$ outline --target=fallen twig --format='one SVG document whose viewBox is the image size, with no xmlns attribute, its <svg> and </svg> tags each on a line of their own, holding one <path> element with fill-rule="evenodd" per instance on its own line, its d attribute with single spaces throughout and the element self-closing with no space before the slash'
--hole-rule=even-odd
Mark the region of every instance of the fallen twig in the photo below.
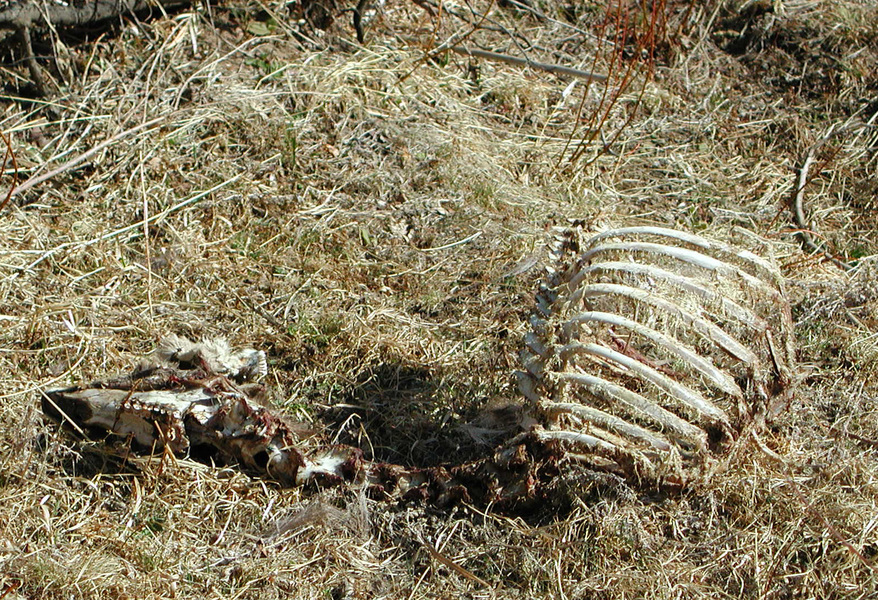
<svg viewBox="0 0 878 600">
<path fill-rule="evenodd" d="M 26 63 L 35 87 L 39 96 L 43 97 L 47 96 L 48 89 L 41 71 L 35 57 L 32 43 L 30 26 L 22 26 L 19 30 L 23 52 L 25 55 L 24 59 Z"/>
<path fill-rule="evenodd" d="M 354 26 L 358 42 L 361 44 L 365 44 L 365 35 L 363 23 L 363 18 L 369 7 L 370 0 L 359 0 L 357 5 L 353 10 L 353 26 Z"/>
<path fill-rule="evenodd" d="M 467 579 L 487 588 L 494 587 L 486 581 L 459 565 L 426 542 L 422 542 L 423 545 L 433 559 L 456 572 Z"/>
<path fill-rule="evenodd" d="M 839 438 L 847 437 L 868 446 L 872 448 L 878 448 L 878 440 L 867 438 L 846 430 L 842 430 L 834 426 L 830 426 L 829 431 L 831 434 Z"/>
<path fill-rule="evenodd" d="M 41 175 L 32 177 L 10 191 L 8 198 L 12 198 L 53 177 L 69 170 L 92 157 L 92 156 L 116 142 L 137 132 L 157 124 L 166 119 L 166 116 L 158 117 L 117 134 L 85 152 L 77 156 L 58 167 Z"/>
<path fill-rule="evenodd" d="M 409 78 L 421 65 L 433 60 L 443 52 L 450 49 L 459 43 L 467 39 L 482 27 L 483 22 L 487 19 L 487 10 L 477 23 L 471 25 L 470 30 L 464 34 L 458 35 L 456 34 L 429 52 L 425 52 L 424 56 L 418 61 L 414 67 L 398 79 L 399 83 Z M 491 5 L 488 10 L 493 6 L 494 0 L 491 0 Z"/>
<path fill-rule="evenodd" d="M 805 249 L 822 254 L 825 258 L 837 266 L 845 270 L 850 270 L 854 268 L 848 263 L 839 259 L 815 242 L 805 215 L 804 204 L 804 191 L 809 181 L 809 171 L 815 157 L 817 149 L 821 147 L 834 133 L 834 123 L 822 138 L 810 148 L 808 153 L 800 170 L 795 194 L 792 205 L 794 222 L 798 228 L 796 235 Z"/>
<path fill-rule="evenodd" d="M 508 64 L 519 66 L 525 66 L 555 74 L 568 75 L 598 82 L 604 82 L 609 78 L 605 75 L 581 70 L 569 67 L 553 64 L 537 62 L 532 60 L 463 46 L 452 46 L 449 49 L 457 54 L 501 62 Z"/>
<path fill-rule="evenodd" d="M 3 210 L 12 197 L 12 192 L 18 181 L 18 166 L 14 150 L 13 150 L 10 137 L 0 131 L 0 137 L 5 145 L 4 157 L 2 163 L 0 166 L 0 172 L 5 172 L 7 161 L 11 161 L 13 172 L 12 186 L 9 191 L 0 203 L 0 213 Z"/>
<path fill-rule="evenodd" d="M 0 41 L 8 36 L 10 32 L 20 31 L 35 27 L 44 27 L 48 24 L 52 27 L 81 27 L 105 20 L 152 9 L 157 4 L 163 11 L 190 5 L 190 0 L 91 0 L 87 3 L 45 3 L 25 0 L 8 4 L 0 10 Z"/>
<path fill-rule="evenodd" d="M 840 268 L 850 272 L 854 266 L 831 253 L 824 247 L 815 242 L 813 233 L 807 221 L 804 205 L 804 190 L 813 178 L 809 173 L 817 152 L 823 145 L 833 137 L 854 129 L 870 128 L 875 126 L 873 122 L 878 112 L 867 122 L 854 123 L 852 116 L 842 127 L 836 128 L 833 123 L 823 136 L 809 149 L 801 168 L 791 205 L 793 221 L 798 229 L 796 233 L 804 249 L 820 254 Z M 823 166 L 837 154 L 837 149 Z"/>
</svg>

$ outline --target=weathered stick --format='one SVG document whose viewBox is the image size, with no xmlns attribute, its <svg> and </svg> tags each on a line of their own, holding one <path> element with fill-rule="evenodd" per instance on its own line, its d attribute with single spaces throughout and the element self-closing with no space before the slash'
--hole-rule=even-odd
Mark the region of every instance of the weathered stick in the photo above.
<svg viewBox="0 0 878 600">
<path fill-rule="evenodd" d="M 69 170 L 75 167 L 116 142 L 137 132 L 155 125 L 166 119 L 163 115 L 119 133 L 81 154 L 66 162 L 62 165 L 45 173 L 32 177 L 14 188 L 9 193 L 9 198 L 14 197 L 43 182 Z M 5 205 L 5 201 L 0 207 L 1 210 Z"/>
<path fill-rule="evenodd" d="M 572 76 L 587 80 L 600 82 L 604 82 L 609 78 L 605 75 L 581 70 L 561 65 L 537 62 L 527 59 L 478 49 L 464 46 L 452 46 L 448 49 L 460 55 L 469 56 L 490 60 L 518 66 L 525 66 L 555 74 Z"/>
<path fill-rule="evenodd" d="M 89 0 L 77 3 L 61 4 L 31 0 L 17 0 L 0 9 L 0 40 L 19 30 L 47 27 L 81 27 L 125 15 L 154 9 L 159 7 L 163 10 L 171 10 L 192 4 L 190 0 Z"/>
</svg>

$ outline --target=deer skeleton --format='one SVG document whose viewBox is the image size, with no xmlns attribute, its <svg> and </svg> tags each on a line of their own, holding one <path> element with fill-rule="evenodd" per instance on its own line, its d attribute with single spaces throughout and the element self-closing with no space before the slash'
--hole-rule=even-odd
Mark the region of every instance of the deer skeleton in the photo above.
<svg viewBox="0 0 878 600">
<path fill-rule="evenodd" d="M 708 476 L 747 427 L 757 427 L 787 402 L 794 382 L 792 324 L 781 275 L 773 263 L 747 251 L 689 233 L 657 227 L 630 227 L 607 230 L 587 238 L 579 228 L 558 229 L 551 249 L 552 261 L 538 294 L 517 377 L 534 424 L 481 461 L 444 468 L 420 469 L 367 461 L 359 449 L 335 445 L 311 446 L 281 414 L 258 403 L 268 365 L 263 351 L 233 350 L 223 340 L 190 341 L 172 334 L 160 342 L 152 361 L 121 377 L 44 393 L 43 413 L 84 433 L 112 433 L 149 452 L 165 448 L 178 455 L 207 453 L 213 459 L 233 463 L 288 485 L 349 483 L 363 485 L 378 497 L 427 499 L 442 503 L 464 498 L 503 504 L 534 500 L 544 493 L 543 485 L 572 461 L 637 482 L 679 487 Z"/>
</svg>

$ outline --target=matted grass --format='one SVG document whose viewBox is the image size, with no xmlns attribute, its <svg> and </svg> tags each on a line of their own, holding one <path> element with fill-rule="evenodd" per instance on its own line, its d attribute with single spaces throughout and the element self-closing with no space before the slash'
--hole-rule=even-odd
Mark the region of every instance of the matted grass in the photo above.
<svg viewBox="0 0 878 600">
<path fill-rule="evenodd" d="M 584 84 L 527 69 L 452 56 L 431 62 L 410 38 L 436 24 L 411 2 L 390 2 L 359 47 L 344 16 L 325 34 L 296 23 L 280 5 L 200 10 L 122 27 L 117 35 L 61 50 L 70 70 L 50 100 L 19 98 L 23 71 L 4 65 L 0 130 L 11 136 L 22 178 L 45 172 L 119 135 L 92 158 L 15 197 L 0 215 L 0 591 L 8 598 L 513 598 L 870 598 L 878 593 L 874 559 L 878 553 L 878 385 L 878 289 L 874 283 L 876 174 L 875 107 L 878 15 L 871 2 L 778 2 L 785 12 L 723 3 L 692 7 L 688 27 L 660 59 L 635 114 L 638 85 L 623 95 L 606 120 L 606 136 L 622 129 L 607 153 L 594 157 L 601 140 L 573 165 L 565 161 L 602 89 L 593 83 L 580 122 L 575 119 Z M 375 503 L 354 490 L 284 490 L 234 471 L 167 456 L 115 458 L 102 442 L 79 443 L 42 422 L 38 391 L 129 369 L 167 331 L 192 336 L 221 335 L 269 353 L 271 402 L 321 435 L 358 445 L 375 458 L 422 465 L 459 462 L 486 452 L 505 435 L 501 408 L 519 401 L 511 376 L 539 277 L 547 227 L 571 217 L 592 224 L 650 222 L 709 233 L 737 225 L 770 239 L 793 298 L 803 380 L 792 407 L 711 482 L 671 498 L 580 471 L 558 479 L 558 504 L 529 515 L 503 515 L 484 507 L 433 508 Z M 536 59 L 591 70 L 596 41 L 562 23 L 593 32 L 596 11 L 575 4 L 566 12 L 548 3 L 534 3 L 550 20 L 478 1 L 493 21 L 470 39 L 508 53 L 518 50 L 503 29 L 520 33 Z M 803 203 L 816 239 L 857 268 L 852 275 L 799 249 L 789 208 L 804 159 L 815 154 Z M 440 42 L 464 25 L 447 15 L 436 35 Z M 833 124 L 842 131 L 817 145 Z"/>
</svg>

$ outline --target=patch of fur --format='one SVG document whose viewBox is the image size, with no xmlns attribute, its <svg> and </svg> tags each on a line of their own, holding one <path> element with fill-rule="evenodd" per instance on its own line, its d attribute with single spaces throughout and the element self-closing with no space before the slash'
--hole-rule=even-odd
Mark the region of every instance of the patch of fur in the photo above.
<svg viewBox="0 0 878 600">
<path fill-rule="evenodd" d="M 174 334 L 170 334 L 161 340 L 155 352 L 156 359 L 162 363 L 168 363 L 183 368 L 189 366 L 205 368 L 206 372 L 228 376 L 238 381 L 252 381 L 259 380 L 267 374 L 267 360 L 264 351 L 249 349 L 233 350 L 225 338 L 204 338 L 198 343 Z"/>
</svg>

